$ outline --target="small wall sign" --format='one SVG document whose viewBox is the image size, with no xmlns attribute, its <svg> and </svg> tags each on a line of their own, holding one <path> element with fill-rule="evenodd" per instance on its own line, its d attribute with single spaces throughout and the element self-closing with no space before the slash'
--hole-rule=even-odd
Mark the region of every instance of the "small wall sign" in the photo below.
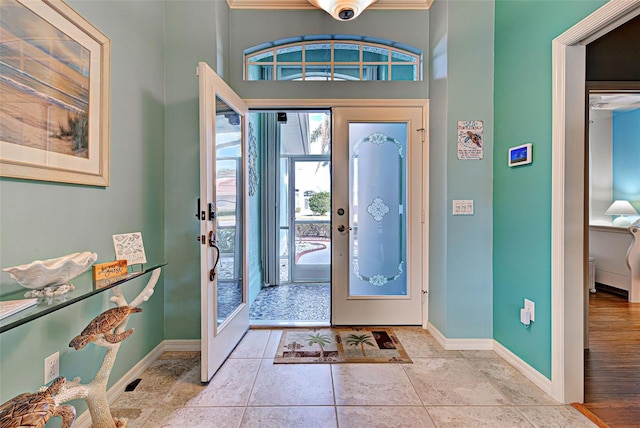
<svg viewBox="0 0 640 428">
<path fill-rule="evenodd" d="M 458 121 L 457 129 L 458 157 L 459 160 L 479 160 L 483 159 L 483 148 L 484 144 L 483 133 L 483 121 L 477 120 L 471 120 L 467 121 Z"/>
</svg>

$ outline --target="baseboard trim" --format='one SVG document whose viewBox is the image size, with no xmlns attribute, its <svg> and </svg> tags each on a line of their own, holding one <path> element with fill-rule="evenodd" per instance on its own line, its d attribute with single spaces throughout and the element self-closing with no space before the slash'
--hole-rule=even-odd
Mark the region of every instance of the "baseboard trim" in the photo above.
<svg viewBox="0 0 640 428">
<path fill-rule="evenodd" d="M 553 397 L 552 390 L 552 382 L 547 378 L 519 357 L 513 353 L 497 341 L 493 339 L 493 349 L 496 353 L 520 372 L 546 393 L 552 397 Z"/>
<path fill-rule="evenodd" d="M 493 350 L 493 339 L 471 338 L 447 338 L 434 326 L 430 323 L 427 323 L 427 330 L 445 350 Z"/>
<path fill-rule="evenodd" d="M 163 351 L 180 351 L 184 352 L 197 351 L 201 351 L 201 342 L 198 338 L 193 340 L 165 340 L 163 343 L 165 347 Z"/>
<path fill-rule="evenodd" d="M 200 351 L 200 340 L 165 340 L 158 345 L 133 367 L 107 391 L 107 398 L 110 405 L 124 392 L 127 385 L 141 376 L 143 372 L 151 366 L 160 356 L 164 351 Z M 92 424 L 90 413 L 87 408 L 79 417 L 78 416 L 73 424 L 74 428 L 90 428 Z"/>
</svg>

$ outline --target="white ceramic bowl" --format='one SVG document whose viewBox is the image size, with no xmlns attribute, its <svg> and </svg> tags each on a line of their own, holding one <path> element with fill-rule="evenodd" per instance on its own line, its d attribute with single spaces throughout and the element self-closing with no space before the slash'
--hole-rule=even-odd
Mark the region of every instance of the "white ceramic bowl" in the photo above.
<svg viewBox="0 0 640 428">
<path fill-rule="evenodd" d="M 27 264 L 12 267 L 4 268 L 3 271 L 8 272 L 12 278 L 25 288 L 34 289 L 38 289 L 66 284 L 72 279 L 76 277 L 88 269 L 97 260 L 97 254 L 90 252 L 78 252 L 57 258 L 45 260 L 37 260 Z"/>
</svg>

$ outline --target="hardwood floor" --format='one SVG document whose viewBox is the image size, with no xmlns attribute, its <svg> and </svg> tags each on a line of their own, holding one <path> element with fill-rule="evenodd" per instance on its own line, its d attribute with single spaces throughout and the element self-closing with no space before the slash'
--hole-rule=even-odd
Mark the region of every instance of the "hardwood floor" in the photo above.
<svg viewBox="0 0 640 428">
<path fill-rule="evenodd" d="M 596 294 L 590 294 L 589 309 L 589 349 L 585 351 L 585 401 L 584 406 L 612 428 L 625 427 L 640 427 L 640 303 L 628 303 L 624 297 L 599 290 Z"/>
</svg>

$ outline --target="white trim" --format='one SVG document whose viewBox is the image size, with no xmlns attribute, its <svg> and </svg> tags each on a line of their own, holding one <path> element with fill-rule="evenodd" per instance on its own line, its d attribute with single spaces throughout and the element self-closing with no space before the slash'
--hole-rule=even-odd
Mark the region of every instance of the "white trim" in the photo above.
<svg viewBox="0 0 640 428">
<path fill-rule="evenodd" d="M 201 341 L 198 339 L 191 340 L 166 340 L 163 342 L 164 346 L 164 352 L 174 351 L 184 352 L 201 351 Z"/>
<path fill-rule="evenodd" d="M 501 344 L 497 341 L 493 340 L 493 350 L 497 354 L 540 388 L 547 394 L 551 395 L 552 387 L 552 382 L 547 378 Z"/>
<path fill-rule="evenodd" d="M 553 108 L 553 162 L 552 195 L 552 366 L 551 395 L 561 403 L 582 402 L 584 389 L 582 333 L 575 334 L 583 331 L 582 298 L 583 288 L 583 257 L 584 223 L 577 220 L 582 218 L 584 175 L 584 166 L 582 162 L 571 162 L 572 155 L 584 149 L 584 139 L 577 141 L 584 130 L 584 103 L 576 103 L 576 94 L 579 100 L 584 97 L 585 79 L 584 70 L 586 66 L 583 43 L 606 28 L 613 29 L 611 24 L 624 22 L 625 17 L 638 12 L 640 0 L 612 0 L 555 39 L 552 44 Z M 571 214 L 571 222 L 565 215 Z M 577 93 L 582 87 L 582 94 Z"/>
<path fill-rule="evenodd" d="M 123 393 L 127 385 L 138 378 L 160 357 L 163 352 L 170 351 L 200 351 L 200 340 L 165 340 L 158 345 L 133 367 L 110 388 L 107 392 L 107 399 L 110 405 Z M 90 428 L 92 424 L 90 413 L 87 408 L 73 423 L 74 428 Z"/>
<path fill-rule="evenodd" d="M 244 101 L 250 109 L 271 108 L 280 108 L 313 107 L 321 108 L 342 107 L 376 107 L 380 106 L 391 107 L 419 107 L 427 109 L 428 105 L 428 99 L 245 99 Z"/>
<path fill-rule="evenodd" d="M 306 0 L 227 0 L 230 9 L 273 9 L 277 10 L 310 9 L 316 9 L 313 5 Z M 432 5 L 434 0 L 378 0 L 366 9 L 391 10 L 428 10 Z"/>
<path fill-rule="evenodd" d="M 474 338 L 446 338 L 432 323 L 427 323 L 427 330 L 445 350 L 492 350 L 494 341 L 493 339 Z"/>
</svg>

